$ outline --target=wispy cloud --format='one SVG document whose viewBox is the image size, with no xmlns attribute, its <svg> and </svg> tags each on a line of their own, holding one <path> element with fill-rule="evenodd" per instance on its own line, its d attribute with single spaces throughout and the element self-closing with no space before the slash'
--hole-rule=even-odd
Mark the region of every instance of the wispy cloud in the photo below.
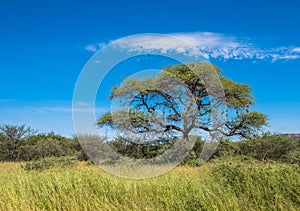
<svg viewBox="0 0 300 211">
<path fill-rule="evenodd" d="M 170 42 L 166 36 L 155 36 L 151 34 L 146 34 L 139 36 L 135 36 L 129 37 L 125 40 L 112 41 L 114 45 L 133 51 L 142 52 L 148 52 L 159 51 L 163 53 L 170 52 L 183 53 L 189 55 L 200 55 L 208 59 L 212 59 L 227 60 L 231 59 L 238 60 L 246 59 L 253 60 L 269 60 L 273 62 L 280 60 L 291 60 L 300 59 L 300 47 L 296 46 L 290 47 L 285 46 L 268 48 L 261 48 L 258 43 L 253 42 L 248 39 L 216 33 L 206 32 L 196 32 L 192 33 L 177 33 L 169 34 L 178 39 L 178 42 L 174 41 Z M 85 48 L 89 51 L 95 52 L 104 46 L 102 42 L 100 45 L 89 45 Z M 182 41 L 184 41 L 190 44 L 190 46 L 184 45 Z"/>
<path fill-rule="evenodd" d="M 300 52 L 300 47 L 295 47 L 297 48 L 293 48 L 292 51 L 293 52 Z"/>
<path fill-rule="evenodd" d="M 86 50 L 90 52 L 96 52 L 98 50 L 96 46 L 92 45 L 89 45 L 85 47 L 85 51 Z"/>
<path fill-rule="evenodd" d="M 90 52 L 96 52 L 97 51 L 106 45 L 106 43 L 99 43 L 101 44 L 93 45 L 88 45 L 85 47 L 85 51 L 86 50 Z"/>
</svg>

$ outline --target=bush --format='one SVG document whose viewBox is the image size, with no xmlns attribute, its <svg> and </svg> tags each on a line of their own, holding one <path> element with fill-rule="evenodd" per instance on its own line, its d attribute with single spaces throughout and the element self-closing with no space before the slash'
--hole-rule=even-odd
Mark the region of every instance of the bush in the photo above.
<svg viewBox="0 0 300 211">
<path fill-rule="evenodd" d="M 243 141 L 239 143 L 240 148 L 243 155 L 247 155 L 260 160 L 271 160 L 291 163 L 296 161 L 293 156 L 297 156 L 300 152 L 300 139 L 295 138 L 281 135 L 263 135 L 265 136 L 254 138 L 256 139 Z"/>
<path fill-rule="evenodd" d="M 300 139 L 295 138 L 281 135 L 271 135 L 267 134 L 262 136 L 247 140 L 239 141 L 231 141 L 229 140 L 221 141 L 216 150 L 214 154 L 213 158 L 225 159 L 229 159 L 234 157 L 243 156 L 254 158 L 261 161 L 268 160 L 284 162 L 289 163 L 296 164 L 300 165 Z"/>
<path fill-rule="evenodd" d="M 36 170 L 41 171 L 49 169 L 56 167 L 64 168 L 68 167 L 72 167 L 75 166 L 76 162 L 77 159 L 74 157 L 58 157 L 60 158 L 54 157 L 49 157 L 47 158 L 30 162 L 25 164 L 25 165 L 23 168 L 28 171 L 31 170 Z"/>
<path fill-rule="evenodd" d="M 81 149 L 80 145 L 77 139 L 68 138 L 52 133 L 46 134 L 41 134 L 30 136 L 26 141 L 22 141 L 18 149 L 18 160 L 26 161 L 37 160 L 48 157 L 74 156 L 76 156 Z"/>
</svg>

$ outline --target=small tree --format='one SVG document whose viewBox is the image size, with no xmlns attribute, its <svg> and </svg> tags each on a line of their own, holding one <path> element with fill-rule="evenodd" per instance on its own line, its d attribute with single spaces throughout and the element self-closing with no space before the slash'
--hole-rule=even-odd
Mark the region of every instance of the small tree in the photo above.
<svg viewBox="0 0 300 211">
<path fill-rule="evenodd" d="M 0 141 L 0 148 L 2 160 L 6 160 L 13 161 L 17 160 L 18 156 L 18 150 L 22 141 L 25 140 L 32 135 L 36 133 L 37 132 L 30 127 L 28 126 L 24 125 L 18 126 L 5 125 L 0 127 L 0 131 L 2 135 L 1 134 L 2 137 Z"/>
</svg>

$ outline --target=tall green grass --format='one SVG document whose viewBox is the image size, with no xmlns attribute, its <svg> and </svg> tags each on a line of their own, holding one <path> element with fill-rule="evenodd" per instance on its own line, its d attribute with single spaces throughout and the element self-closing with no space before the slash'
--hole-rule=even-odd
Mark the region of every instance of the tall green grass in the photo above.
<svg viewBox="0 0 300 211">
<path fill-rule="evenodd" d="M 264 163 L 250 160 L 246 161 L 228 160 L 207 163 L 200 167 L 179 167 L 166 174 L 155 178 L 142 180 L 130 180 L 117 177 L 104 172 L 95 166 L 82 164 L 76 166 L 64 168 L 58 167 L 42 171 L 30 170 L 24 170 L 20 164 L 10 163 L 0 163 L 0 210 L 108 210 L 300 210 L 300 172 L 298 166 L 278 163 Z"/>
</svg>

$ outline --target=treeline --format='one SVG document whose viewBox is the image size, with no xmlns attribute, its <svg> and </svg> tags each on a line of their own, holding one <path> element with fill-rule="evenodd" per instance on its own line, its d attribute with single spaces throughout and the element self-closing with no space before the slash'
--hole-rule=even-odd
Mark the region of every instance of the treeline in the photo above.
<svg viewBox="0 0 300 211">
<path fill-rule="evenodd" d="M 270 134 L 268 133 L 261 136 L 250 139 L 238 141 L 224 140 L 220 141 L 219 145 L 213 155 L 210 159 L 225 159 L 235 157 L 244 157 L 245 160 L 248 157 L 263 161 L 270 160 L 282 162 L 293 163 L 300 165 L 300 139 L 277 134 Z M 145 145 L 133 142 L 118 137 L 114 142 L 110 143 L 115 150 L 121 154 L 126 156 L 139 159 L 142 158 L 149 158 L 154 157 L 162 153 L 166 150 L 171 148 L 175 142 L 174 138 L 170 140 L 164 139 L 160 140 L 156 140 Z M 180 164 L 196 166 L 200 164 L 201 153 L 205 142 L 198 137 L 193 148 L 189 154 Z"/>
<path fill-rule="evenodd" d="M 39 134 L 33 129 L 25 125 L 16 126 L 5 125 L 0 127 L 0 161 L 26 161 L 37 160 L 48 157 L 57 157 L 68 156 L 75 157 L 80 160 L 86 160 L 88 159 L 86 155 L 82 149 L 77 138 L 75 137 L 71 138 L 67 138 L 56 134 L 52 132 L 50 133 L 43 133 Z"/>
<path fill-rule="evenodd" d="M 43 134 L 39 134 L 30 127 L 24 125 L 16 126 L 5 125 L 0 127 L 0 161 L 28 161 L 37 160 L 50 157 L 58 157 L 69 156 L 77 158 L 79 160 L 88 160 L 87 156 L 83 150 L 76 136 L 69 138 L 52 133 Z M 264 134 L 265 135 L 247 140 L 239 141 L 222 140 L 218 146 L 214 154 L 211 159 L 219 158 L 224 159 L 238 156 L 246 157 L 250 157 L 261 161 L 268 160 L 283 162 L 300 164 L 300 139 L 281 135 Z M 155 157 L 158 155 L 171 148 L 177 139 L 162 139 L 144 144 L 132 142 L 123 138 L 118 138 L 114 141 L 109 142 L 110 146 L 121 154 L 132 158 L 143 159 Z M 198 138 L 192 150 L 186 158 L 182 162 L 183 165 L 199 165 L 199 159 L 205 142 Z"/>
<path fill-rule="evenodd" d="M 300 165 L 300 139 L 298 138 L 290 137 L 278 134 L 270 134 L 268 133 L 261 136 L 250 139 L 240 141 L 236 141 L 224 140 L 220 142 L 214 154 L 211 159 L 217 158 L 221 159 L 225 159 L 235 157 L 241 157 L 245 159 L 249 158 L 253 158 L 260 161 L 275 161 L 296 164 Z M 199 141 L 194 148 L 190 154 L 182 163 L 197 165 L 197 159 L 200 155 L 204 142 Z"/>
</svg>

